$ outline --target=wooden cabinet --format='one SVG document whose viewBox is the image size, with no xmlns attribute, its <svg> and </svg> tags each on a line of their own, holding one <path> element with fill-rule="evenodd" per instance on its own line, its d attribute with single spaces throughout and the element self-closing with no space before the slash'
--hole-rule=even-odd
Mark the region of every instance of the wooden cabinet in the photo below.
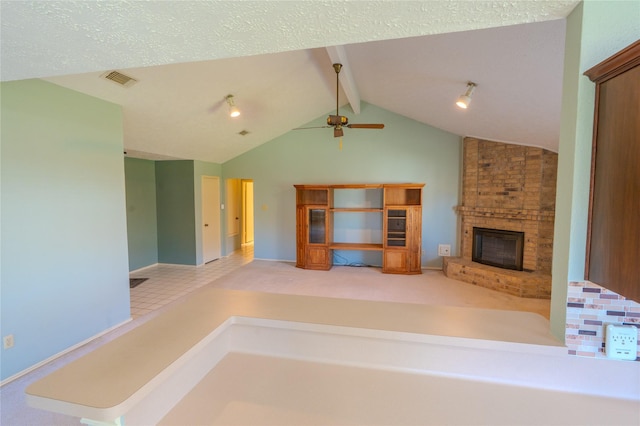
<svg viewBox="0 0 640 426">
<path fill-rule="evenodd" d="M 296 241 L 297 245 L 296 266 L 309 269 L 329 270 L 332 265 L 332 255 L 329 247 L 331 242 L 331 219 L 329 211 L 333 192 L 327 187 L 311 186 L 297 186 L 296 227 Z"/>
<path fill-rule="evenodd" d="M 595 111 L 592 156 L 591 184 L 585 276 L 589 280 L 629 299 L 640 302 L 640 232 L 640 167 L 640 59 L 640 40 L 607 59 L 584 73 L 596 84 Z"/>
<path fill-rule="evenodd" d="M 383 272 L 390 273 L 417 274 L 421 273 L 421 251 L 422 217 L 421 196 L 423 184 L 413 185 L 385 185 L 384 190 L 383 251 Z"/>
<path fill-rule="evenodd" d="M 382 251 L 383 273 L 414 274 L 421 273 L 421 249 L 422 219 L 421 195 L 424 184 L 368 184 L 356 185 L 294 185 L 296 189 L 296 239 L 297 245 L 296 266 L 301 268 L 327 270 L 332 266 L 333 250 L 351 250 Z M 382 232 L 382 241 L 365 242 L 349 241 L 334 242 L 333 214 L 359 213 L 380 215 L 380 228 Z M 381 205 L 334 206 L 334 191 L 341 190 L 380 191 Z"/>
</svg>

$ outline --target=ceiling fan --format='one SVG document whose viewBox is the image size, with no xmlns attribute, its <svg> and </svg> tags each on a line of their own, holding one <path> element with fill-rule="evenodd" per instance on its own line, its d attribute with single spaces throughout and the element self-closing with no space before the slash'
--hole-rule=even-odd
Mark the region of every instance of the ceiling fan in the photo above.
<svg viewBox="0 0 640 426">
<path fill-rule="evenodd" d="M 333 67 L 336 73 L 336 114 L 327 116 L 327 126 L 299 128 L 293 130 L 319 128 L 327 128 L 334 127 L 334 137 L 342 137 L 344 133 L 342 129 L 346 127 L 354 129 L 358 128 L 363 129 L 383 129 L 385 124 L 349 124 L 347 117 L 339 115 L 339 76 L 342 66 L 340 63 L 334 63 Z"/>
</svg>

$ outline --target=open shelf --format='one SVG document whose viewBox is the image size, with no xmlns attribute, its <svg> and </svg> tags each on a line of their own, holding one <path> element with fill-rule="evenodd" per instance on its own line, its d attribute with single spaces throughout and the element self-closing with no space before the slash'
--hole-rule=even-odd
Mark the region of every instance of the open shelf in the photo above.
<svg viewBox="0 0 640 426">
<path fill-rule="evenodd" d="M 411 187 L 408 185 L 385 185 L 384 192 L 384 206 L 417 206 L 421 205 L 422 186 Z"/>
<path fill-rule="evenodd" d="M 328 189 L 324 188 L 305 188 L 302 190 L 297 191 L 297 205 L 315 205 L 328 206 L 330 198 Z"/>
<path fill-rule="evenodd" d="M 383 244 L 369 243 L 333 243 L 329 245 L 329 249 L 342 250 L 353 250 L 374 251 L 383 251 Z"/>
</svg>

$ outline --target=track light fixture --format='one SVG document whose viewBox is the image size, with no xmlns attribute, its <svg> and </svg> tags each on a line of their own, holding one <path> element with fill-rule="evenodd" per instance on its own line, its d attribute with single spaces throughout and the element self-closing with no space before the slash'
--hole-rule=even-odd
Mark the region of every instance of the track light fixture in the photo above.
<svg viewBox="0 0 640 426">
<path fill-rule="evenodd" d="M 471 97 L 475 88 L 477 85 L 476 84 L 472 82 L 468 82 L 467 84 L 467 88 L 466 92 L 457 99 L 456 104 L 459 108 L 466 109 L 467 109 L 471 101 Z"/>
<path fill-rule="evenodd" d="M 229 107 L 229 113 L 230 117 L 235 118 L 239 116 L 240 116 L 240 111 L 235 105 L 234 101 L 234 97 L 231 93 L 225 97 L 225 99 Z"/>
</svg>

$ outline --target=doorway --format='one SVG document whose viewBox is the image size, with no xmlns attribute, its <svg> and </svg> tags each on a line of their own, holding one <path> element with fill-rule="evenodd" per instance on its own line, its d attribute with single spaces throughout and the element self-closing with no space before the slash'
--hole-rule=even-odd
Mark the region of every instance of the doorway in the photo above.
<svg viewBox="0 0 640 426">
<path fill-rule="evenodd" d="M 254 244 L 254 206 L 253 201 L 254 197 L 253 190 L 253 180 L 242 180 L 242 234 L 241 245 Z"/>
<path fill-rule="evenodd" d="M 203 262 L 208 263 L 221 257 L 221 237 L 220 214 L 220 185 L 218 177 L 210 176 L 202 176 L 202 236 Z"/>
</svg>

